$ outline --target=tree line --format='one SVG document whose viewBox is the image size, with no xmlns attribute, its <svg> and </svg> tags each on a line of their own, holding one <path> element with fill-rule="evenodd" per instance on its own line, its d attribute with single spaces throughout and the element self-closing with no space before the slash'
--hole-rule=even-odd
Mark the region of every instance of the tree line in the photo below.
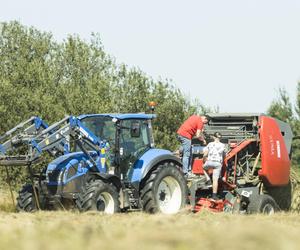
<svg viewBox="0 0 300 250">
<path fill-rule="evenodd" d="M 136 67 L 129 67 L 125 64 L 117 63 L 114 57 L 105 52 L 99 35 L 93 34 L 88 42 L 75 35 L 69 36 L 61 42 L 56 42 L 51 33 L 39 31 L 33 27 L 27 27 L 17 22 L 2 22 L 0 26 L 0 135 L 10 128 L 34 115 L 39 116 L 50 124 L 61 119 L 70 114 L 75 115 L 93 113 L 132 113 L 149 111 L 148 102 L 153 101 L 157 103 L 156 113 L 158 118 L 154 120 L 154 137 L 158 147 L 174 150 L 177 146 L 176 131 L 183 120 L 193 113 L 204 113 L 209 110 L 198 101 L 189 99 L 168 79 L 155 80 Z M 21 175 L 22 169 L 13 170 L 14 176 Z"/>
<path fill-rule="evenodd" d="M 156 110 L 157 117 L 154 121 L 154 137 L 158 147 L 174 150 L 178 145 L 175 132 L 183 121 L 193 113 L 204 114 L 213 110 L 201 104 L 198 100 L 191 100 L 168 79 L 155 80 L 136 67 L 129 67 L 125 64 L 117 63 L 114 57 L 105 52 L 100 36 L 92 33 L 90 41 L 86 41 L 75 35 L 71 35 L 61 42 L 57 42 L 49 32 L 42 32 L 33 27 L 27 27 L 15 21 L 0 23 L 0 135 L 17 124 L 34 115 L 40 116 L 50 124 L 61 119 L 70 114 L 75 115 L 91 113 L 101 113 L 148 112 L 148 101 L 154 101 L 158 104 Z M 296 133 L 300 130 L 300 86 L 298 85 L 297 105 L 293 107 L 285 90 L 280 90 L 280 97 L 271 104 L 268 113 L 290 123 Z M 295 151 L 294 158 L 297 163 L 300 156 L 300 147 L 295 141 L 294 145 Z M 12 171 L 15 180 L 19 176 L 25 176 L 24 171 L 19 168 Z"/>
</svg>

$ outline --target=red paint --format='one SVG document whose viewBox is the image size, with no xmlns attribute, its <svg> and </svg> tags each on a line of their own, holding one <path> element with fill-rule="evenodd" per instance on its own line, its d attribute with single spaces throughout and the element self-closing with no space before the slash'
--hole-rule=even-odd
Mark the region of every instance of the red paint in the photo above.
<svg viewBox="0 0 300 250">
<path fill-rule="evenodd" d="M 261 150 L 261 163 L 262 167 L 258 174 L 264 179 L 266 185 L 276 186 L 287 185 L 289 182 L 290 169 L 291 163 L 289 157 L 283 137 L 282 137 L 280 129 L 275 119 L 270 117 L 264 116 L 260 116 L 259 125 L 260 125 L 259 134 L 260 132 Z"/>
<path fill-rule="evenodd" d="M 204 166 L 203 159 L 194 159 L 192 165 L 192 172 L 195 174 L 204 175 L 203 164 Z M 209 175 L 213 173 L 213 169 L 211 168 L 207 170 L 207 172 Z"/>
<path fill-rule="evenodd" d="M 227 200 L 217 200 L 217 201 L 207 198 L 200 198 L 196 204 L 194 208 L 194 212 L 198 212 L 205 208 L 211 211 L 216 212 L 223 212 L 225 204 L 229 203 L 228 202 Z"/>
<path fill-rule="evenodd" d="M 243 141 L 231 150 L 226 156 L 224 160 L 225 164 L 226 165 L 227 165 L 229 160 L 236 155 L 243 149 L 249 145 L 251 143 L 257 141 L 254 139 L 248 139 Z"/>
<path fill-rule="evenodd" d="M 202 175 L 204 174 L 203 169 L 203 159 L 194 159 L 193 162 L 192 167 L 192 171 L 194 174 L 198 174 Z"/>
</svg>

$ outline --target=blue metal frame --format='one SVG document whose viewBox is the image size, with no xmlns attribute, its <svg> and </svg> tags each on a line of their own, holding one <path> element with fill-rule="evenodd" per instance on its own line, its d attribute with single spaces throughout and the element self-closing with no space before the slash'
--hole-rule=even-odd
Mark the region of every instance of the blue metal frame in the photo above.
<svg viewBox="0 0 300 250">
<path fill-rule="evenodd" d="M 39 117 L 35 117 L 34 120 L 34 122 L 36 130 L 39 130 L 41 126 L 42 127 L 45 129 L 49 127 L 47 123 L 46 123 Z"/>
<path fill-rule="evenodd" d="M 37 136 L 37 133 L 41 128 L 46 129 L 49 127 L 47 123 L 43 121 L 40 117 L 36 116 L 34 116 L 29 119 L 19 124 L 5 133 L 5 134 L 0 136 L 0 152 L 4 157 L 6 153 L 6 152 L 13 149 L 14 147 L 11 141 L 15 138 L 20 140 L 26 138 L 23 142 L 23 143 L 30 144 L 30 137 L 33 138 Z M 5 140 L 7 141 L 2 141 Z"/>
</svg>

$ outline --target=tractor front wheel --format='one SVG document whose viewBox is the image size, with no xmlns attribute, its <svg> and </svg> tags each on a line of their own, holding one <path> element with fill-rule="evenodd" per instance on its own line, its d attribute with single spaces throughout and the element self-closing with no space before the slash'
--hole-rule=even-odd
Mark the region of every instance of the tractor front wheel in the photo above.
<svg viewBox="0 0 300 250">
<path fill-rule="evenodd" d="M 155 213 L 160 212 L 166 214 L 174 214 L 180 211 L 185 206 L 187 198 L 187 184 L 182 172 L 174 163 L 169 162 L 162 165 L 160 165 L 153 171 L 152 171 L 143 184 L 141 191 L 141 201 L 143 210 L 149 213 Z"/>
<path fill-rule="evenodd" d="M 106 183 L 99 179 L 97 179 L 86 183 L 78 197 L 76 201 L 77 208 L 82 212 L 89 211 L 97 211 L 109 214 L 113 214 L 119 212 L 120 208 L 119 195 L 116 188 L 113 184 Z"/>
<path fill-rule="evenodd" d="M 25 184 L 19 192 L 19 196 L 17 198 L 17 206 L 16 208 L 18 212 L 33 212 L 37 211 L 37 205 L 35 197 L 33 188 L 31 184 Z M 36 187 L 36 191 L 38 195 L 38 191 Z"/>
</svg>

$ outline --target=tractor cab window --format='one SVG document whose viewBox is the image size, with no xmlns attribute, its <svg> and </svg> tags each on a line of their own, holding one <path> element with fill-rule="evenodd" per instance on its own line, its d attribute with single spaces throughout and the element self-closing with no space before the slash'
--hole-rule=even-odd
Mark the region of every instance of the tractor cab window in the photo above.
<svg viewBox="0 0 300 250">
<path fill-rule="evenodd" d="M 121 127 L 122 127 L 120 135 L 120 148 L 122 152 L 123 150 L 123 155 L 136 155 L 136 156 L 144 150 L 150 147 L 150 141 L 148 131 L 148 121 L 142 120 L 123 120 L 122 123 Z"/>
<path fill-rule="evenodd" d="M 114 142 L 115 138 L 115 125 L 111 117 L 100 116 L 100 117 L 94 116 L 96 117 L 88 117 L 82 120 L 83 125 L 87 127 L 92 133 L 102 140 L 105 140 L 110 142 Z"/>
<path fill-rule="evenodd" d="M 88 117 L 81 120 L 82 124 L 86 127 L 96 136 L 101 140 L 103 141 L 104 140 L 108 142 L 110 150 L 109 149 L 110 155 L 108 156 L 113 156 L 114 149 L 113 151 L 113 149 L 115 145 L 115 138 L 116 130 L 115 123 L 113 122 L 111 117 L 105 116 L 95 116 L 93 117 Z M 77 151 L 81 151 L 79 147 L 76 144 L 75 149 Z M 90 146 L 85 145 L 87 150 L 94 150 L 91 148 L 88 147 Z"/>
<path fill-rule="evenodd" d="M 134 163 L 137 158 L 148 149 L 151 147 L 151 144 L 149 132 L 149 124 L 147 120 L 139 120 L 132 119 L 128 120 L 123 120 L 121 124 L 120 141 L 120 147 L 121 167 L 124 170 L 131 166 L 130 165 Z"/>
</svg>

